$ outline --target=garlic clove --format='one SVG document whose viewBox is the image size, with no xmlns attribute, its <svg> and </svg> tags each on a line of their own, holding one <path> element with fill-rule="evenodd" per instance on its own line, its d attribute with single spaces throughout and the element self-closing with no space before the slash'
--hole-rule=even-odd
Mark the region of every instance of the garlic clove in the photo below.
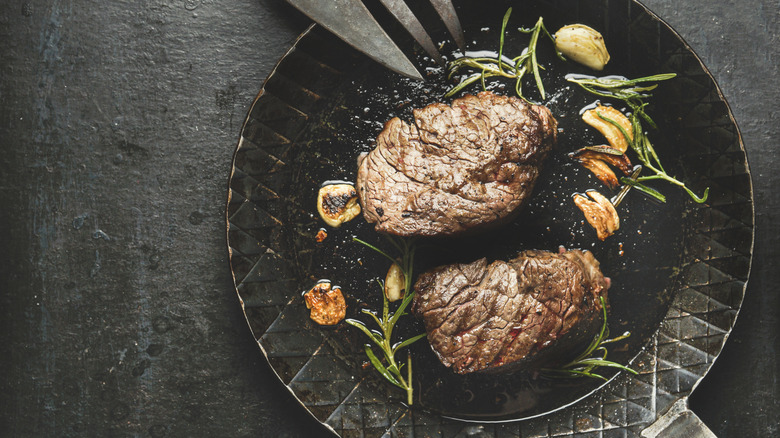
<svg viewBox="0 0 780 438">
<path fill-rule="evenodd" d="M 620 185 L 616 175 L 608 166 L 613 166 L 620 170 L 624 175 L 629 176 L 633 168 L 629 159 L 625 154 L 619 155 L 596 151 L 600 149 L 613 149 L 606 146 L 595 146 L 587 148 L 582 148 L 569 154 L 572 159 L 578 162 L 593 173 L 597 178 L 610 188 L 615 189 Z"/>
<path fill-rule="evenodd" d="M 398 263 L 393 263 L 387 272 L 384 285 L 384 292 L 389 302 L 393 302 L 403 298 L 405 294 L 405 282 L 406 284 L 404 273 Z"/>
<path fill-rule="evenodd" d="M 556 49 L 565 56 L 596 71 L 601 71 L 610 59 L 603 37 L 599 32 L 588 26 L 580 24 L 574 24 L 565 26 L 558 30 L 554 36 Z"/>
<path fill-rule="evenodd" d="M 595 190 L 590 190 L 586 193 L 590 199 L 581 194 L 574 195 L 574 202 L 577 206 L 584 214 L 587 221 L 597 231 L 597 237 L 602 241 L 615 233 L 619 228 L 619 217 L 613 204 L 605 197 Z"/>
<path fill-rule="evenodd" d="M 591 151 L 580 152 L 581 150 L 571 154 L 572 158 L 579 162 L 584 167 L 589 170 L 603 183 L 612 189 L 619 187 L 619 182 L 616 175 L 599 154 Z"/>
<path fill-rule="evenodd" d="M 361 208 L 358 199 L 357 191 L 353 185 L 345 183 L 339 183 L 337 184 L 327 184 L 320 188 L 317 201 L 317 210 L 324 221 L 329 225 L 333 227 L 338 227 L 343 223 L 353 219 L 360 214 Z"/>
<path fill-rule="evenodd" d="M 613 107 L 609 106 L 598 105 L 597 107 L 586 111 L 582 114 L 582 119 L 585 123 L 598 130 L 607 140 L 610 145 L 615 149 L 625 153 L 629 145 L 629 140 L 633 141 L 633 128 L 629 119 L 620 111 Z M 605 118 L 613 121 L 618 124 L 620 128 L 606 119 Z M 624 130 L 626 135 L 622 134 Z M 625 136 L 628 135 L 628 140 Z"/>
<path fill-rule="evenodd" d="M 310 309 L 310 318 L 315 322 L 321 325 L 335 325 L 345 318 L 346 314 L 346 302 L 342 293 L 341 289 L 337 286 L 332 287 L 330 282 L 326 281 L 321 281 L 304 294 L 304 300 L 307 308 Z"/>
</svg>

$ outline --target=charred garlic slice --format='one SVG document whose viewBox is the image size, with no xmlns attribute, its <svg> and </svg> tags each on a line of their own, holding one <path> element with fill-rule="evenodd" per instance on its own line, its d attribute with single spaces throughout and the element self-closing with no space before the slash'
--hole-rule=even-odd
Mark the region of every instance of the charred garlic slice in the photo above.
<svg viewBox="0 0 780 438">
<path fill-rule="evenodd" d="M 589 170 L 603 183 L 612 189 L 616 189 L 620 184 L 616 175 L 609 166 L 613 166 L 619 169 L 624 175 L 629 176 L 632 171 L 631 162 L 625 154 L 617 155 L 607 152 L 601 151 L 612 149 L 606 146 L 593 146 L 580 149 L 574 152 L 569 154 L 572 159 L 579 162 L 584 167 Z"/>
<path fill-rule="evenodd" d="M 610 59 L 603 37 L 599 32 L 588 26 L 580 24 L 574 24 L 565 26 L 558 30 L 554 36 L 556 49 L 565 56 L 596 71 L 601 71 Z"/>
<path fill-rule="evenodd" d="M 353 219 L 360 214 L 361 210 L 356 189 L 352 184 L 343 182 L 327 182 L 319 189 L 317 204 L 317 209 L 321 217 L 329 226 L 338 227 L 343 223 Z"/>
</svg>

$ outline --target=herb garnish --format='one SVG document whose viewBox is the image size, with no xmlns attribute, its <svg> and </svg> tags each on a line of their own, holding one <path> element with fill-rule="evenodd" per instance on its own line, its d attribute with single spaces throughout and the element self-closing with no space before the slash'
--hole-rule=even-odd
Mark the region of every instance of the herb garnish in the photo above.
<svg viewBox="0 0 780 438">
<path fill-rule="evenodd" d="M 609 331 L 607 323 L 607 317 L 606 304 L 604 298 L 600 297 L 602 307 L 603 321 L 602 327 L 600 333 L 594 337 L 587 349 L 575 359 L 568 363 L 558 368 L 552 369 L 542 369 L 542 372 L 554 374 L 572 378 L 585 376 L 586 377 L 608 380 L 607 378 L 593 371 L 600 367 L 607 367 L 616 368 L 627 371 L 633 374 L 639 374 L 635 370 L 615 362 L 607 360 L 607 348 L 603 345 L 624 339 L 630 336 L 629 331 L 615 338 L 607 339 L 609 335 Z"/>
<path fill-rule="evenodd" d="M 677 76 L 673 73 L 667 73 L 633 79 L 611 76 L 598 78 L 590 76 L 576 75 L 568 75 L 565 79 L 579 85 L 588 92 L 599 96 L 621 100 L 632 110 L 629 116 L 632 125 L 633 141 L 626 131 L 613 120 L 598 114 L 601 118 L 611 123 L 619 128 L 644 167 L 652 171 L 655 175 L 641 176 L 634 181 L 620 180 L 625 184 L 631 184 L 639 190 L 665 203 L 665 197 L 655 190 L 646 186 L 641 182 L 655 180 L 662 180 L 678 186 L 685 190 L 696 203 L 705 203 L 708 197 L 709 187 L 705 189 L 703 196 L 699 197 L 682 182 L 666 173 L 652 144 L 645 133 L 642 121 L 646 122 L 651 128 L 657 128 L 656 123 L 645 113 L 645 108 L 648 104 L 644 99 L 652 96 L 649 92 L 656 88 L 659 84 L 647 84 L 651 82 L 667 80 Z"/>
<path fill-rule="evenodd" d="M 531 38 L 528 46 L 521 55 L 510 59 L 503 54 L 505 31 L 512 10 L 511 6 L 505 13 L 502 24 L 500 37 L 498 54 L 496 58 L 486 57 L 474 57 L 464 56 L 456 59 L 448 64 L 449 79 L 462 68 L 472 68 L 480 71 L 464 78 L 443 96 L 450 97 L 480 79 L 483 90 L 486 90 L 485 78 L 499 76 L 516 80 L 515 89 L 518 96 L 526 100 L 522 92 L 522 80 L 525 74 L 530 71 L 533 75 L 542 100 L 546 99 L 546 94 L 541 78 L 539 65 L 537 59 L 537 53 L 536 48 L 540 34 L 544 33 L 552 42 L 553 38 L 544 26 L 542 17 L 539 18 L 534 27 L 529 29 L 519 28 L 520 32 L 531 34 Z M 559 57 L 563 58 L 560 52 L 556 51 Z"/>
<path fill-rule="evenodd" d="M 365 353 L 374 367 L 383 377 L 396 386 L 406 391 L 408 405 L 413 405 L 412 366 L 411 354 L 407 352 L 406 371 L 406 377 L 402 371 L 405 364 L 396 362 L 395 355 L 400 349 L 408 346 L 426 336 L 426 332 L 395 344 L 391 344 L 392 332 L 399 318 L 404 315 L 406 309 L 414 297 L 412 289 L 412 273 L 415 248 L 414 242 L 401 239 L 397 240 L 387 237 L 391 244 L 401 253 L 400 262 L 380 249 L 354 236 L 353 241 L 360 243 L 384 256 L 393 263 L 398 263 L 402 270 L 405 280 L 405 295 L 399 307 L 393 312 L 389 312 L 389 303 L 384 291 L 384 285 L 381 280 L 377 280 L 382 291 L 383 301 L 383 308 L 381 320 L 374 312 L 364 308 L 362 312 L 370 316 L 382 331 L 371 330 L 361 321 L 347 318 L 346 323 L 356 327 L 365 333 L 368 337 L 382 352 L 383 358 L 387 365 L 374 353 L 371 344 L 364 344 Z"/>
</svg>

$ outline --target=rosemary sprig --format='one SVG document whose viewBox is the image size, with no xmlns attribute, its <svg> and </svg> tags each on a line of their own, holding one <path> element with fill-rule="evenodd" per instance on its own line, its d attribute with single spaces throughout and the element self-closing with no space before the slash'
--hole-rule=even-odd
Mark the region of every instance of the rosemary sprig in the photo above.
<svg viewBox="0 0 780 438">
<path fill-rule="evenodd" d="M 604 345 L 610 343 L 616 342 L 630 336 L 629 332 L 615 338 L 609 339 L 604 339 L 609 337 L 609 331 L 607 321 L 607 317 L 606 304 L 604 298 L 600 297 L 602 307 L 603 323 L 599 334 L 595 336 L 586 350 L 570 362 L 558 368 L 552 369 L 542 369 L 542 372 L 573 378 L 582 377 L 598 378 L 607 381 L 607 378 L 593 371 L 600 367 L 604 367 L 617 368 L 634 374 L 638 374 L 635 370 L 615 362 L 607 360 L 607 349 Z"/>
<path fill-rule="evenodd" d="M 703 194 L 700 198 L 682 182 L 667 174 L 652 144 L 646 134 L 642 122 L 646 123 L 653 128 L 658 127 L 645 111 L 647 104 L 644 99 L 651 97 L 650 91 L 654 90 L 658 85 L 650 82 L 668 80 L 677 76 L 673 73 L 668 73 L 632 79 L 612 76 L 598 78 L 590 76 L 578 75 L 567 75 L 566 79 L 581 86 L 584 90 L 599 96 L 621 100 L 632 110 L 629 116 L 632 125 L 633 141 L 626 131 L 613 120 L 598 114 L 601 118 L 611 123 L 619 128 L 644 167 L 652 171 L 655 175 L 641 176 L 636 180 L 639 184 L 635 184 L 636 188 L 664 202 L 666 198 L 658 192 L 642 184 L 643 181 L 662 180 L 682 188 L 696 203 L 705 203 L 708 197 L 709 187 L 705 189 Z"/>
<path fill-rule="evenodd" d="M 408 405 L 413 405 L 412 366 L 411 354 L 407 351 L 406 370 L 405 377 L 403 371 L 404 364 L 397 361 L 395 355 L 401 349 L 408 346 L 427 335 L 424 333 L 391 345 L 391 340 L 394 328 L 398 320 L 402 316 L 414 297 L 412 289 L 412 275 L 415 247 L 414 242 L 400 239 L 397 241 L 388 237 L 391 244 L 401 253 L 400 264 L 405 280 L 405 295 L 400 305 L 394 312 L 390 312 L 388 300 L 384 293 L 384 285 L 381 280 L 377 280 L 382 291 L 383 301 L 382 317 L 380 318 L 373 312 L 367 309 L 362 309 L 363 313 L 369 315 L 379 327 L 380 331 L 372 330 L 363 322 L 355 319 L 347 319 L 346 323 L 358 328 L 381 350 L 383 359 L 379 358 L 373 351 L 371 344 L 364 344 L 365 353 L 376 370 L 386 379 L 406 392 Z M 388 259 L 393 263 L 399 263 L 396 259 L 375 246 L 353 236 L 353 240 L 377 252 Z"/>
<path fill-rule="evenodd" d="M 666 197 L 662 194 L 656 190 L 641 183 L 636 180 L 626 177 L 622 177 L 620 180 L 623 184 L 632 186 L 638 190 L 656 199 L 661 202 L 666 202 Z"/>
<path fill-rule="evenodd" d="M 522 80 L 526 73 L 531 72 L 533 75 L 542 100 L 546 99 L 546 94 L 541 78 L 540 71 L 541 67 L 538 62 L 536 48 L 540 35 L 545 34 L 552 42 L 553 38 L 544 26 L 542 17 L 539 18 L 534 27 L 527 29 L 521 28 L 520 31 L 531 35 L 528 47 L 518 56 L 510 59 L 503 54 L 506 29 L 512 10 L 511 6 L 506 12 L 503 18 L 500 37 L 498 54 L 496 58 L 488 57 L 474 57 L 464 56 L 456 59 L 448 64 L 449 79 L 462 69 L 470 68 L 479 71 L 464 78 L 443 96 L 451 97 L 469 85 L 480 80 L 483 90 L 487 90 L 485 79 L 491 77 L 500 76 L 511 79 L 515 79 L 515 91 L 518 96 L 526 100 L 522 92 Z M 562 57 L 559 51 L 557 56 Z"/>
</svg>

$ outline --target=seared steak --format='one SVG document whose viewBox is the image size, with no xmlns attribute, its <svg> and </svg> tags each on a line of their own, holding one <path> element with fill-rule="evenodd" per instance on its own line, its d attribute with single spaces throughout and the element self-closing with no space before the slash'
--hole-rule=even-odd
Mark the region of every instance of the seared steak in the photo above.
<svg viewBox="0 0 780 438">
<path fill-rule="evenodd" d="M 472 229 L 498 224 L 510 218 L 530 195 L 544 159 L 556 139 L 557 122 L 546 107 L 530 105 L 520 99 L 483 92 L 476 96 L 470 95 L 454 100 L 451 107 L 440 102 L 414 111 L 414 123 L 410 125 L 397 118 L 389 120 L 376 140 L 376 148 L 359 159 L 357 187 L 366 220 L 374 224 L 377 231 L 403 236 L 453 235 Z"/>
<path fill-rule="evenodd" d="M 469 264 L 455 264 L 438 267 L 421 275 L 415 285 L 416 295 L 412 310 L 414 314 L 423 319 L 430 344 L 444 365 L 461 374 L 480 371 L 522 367 L 534 369 L 556 360 L 570 359 L 581 351 L 572 350 L 591 339 L 598 331 L 602 322 L 600 295 L 606 300 L 609 282 L 600 271 L 598 262 L 591 253 L 576 250 L 557 253 L 538 251 L 526 251 L 508 262 L 498 261 L 489 264 L 484 258 Z"/>
</svg>

